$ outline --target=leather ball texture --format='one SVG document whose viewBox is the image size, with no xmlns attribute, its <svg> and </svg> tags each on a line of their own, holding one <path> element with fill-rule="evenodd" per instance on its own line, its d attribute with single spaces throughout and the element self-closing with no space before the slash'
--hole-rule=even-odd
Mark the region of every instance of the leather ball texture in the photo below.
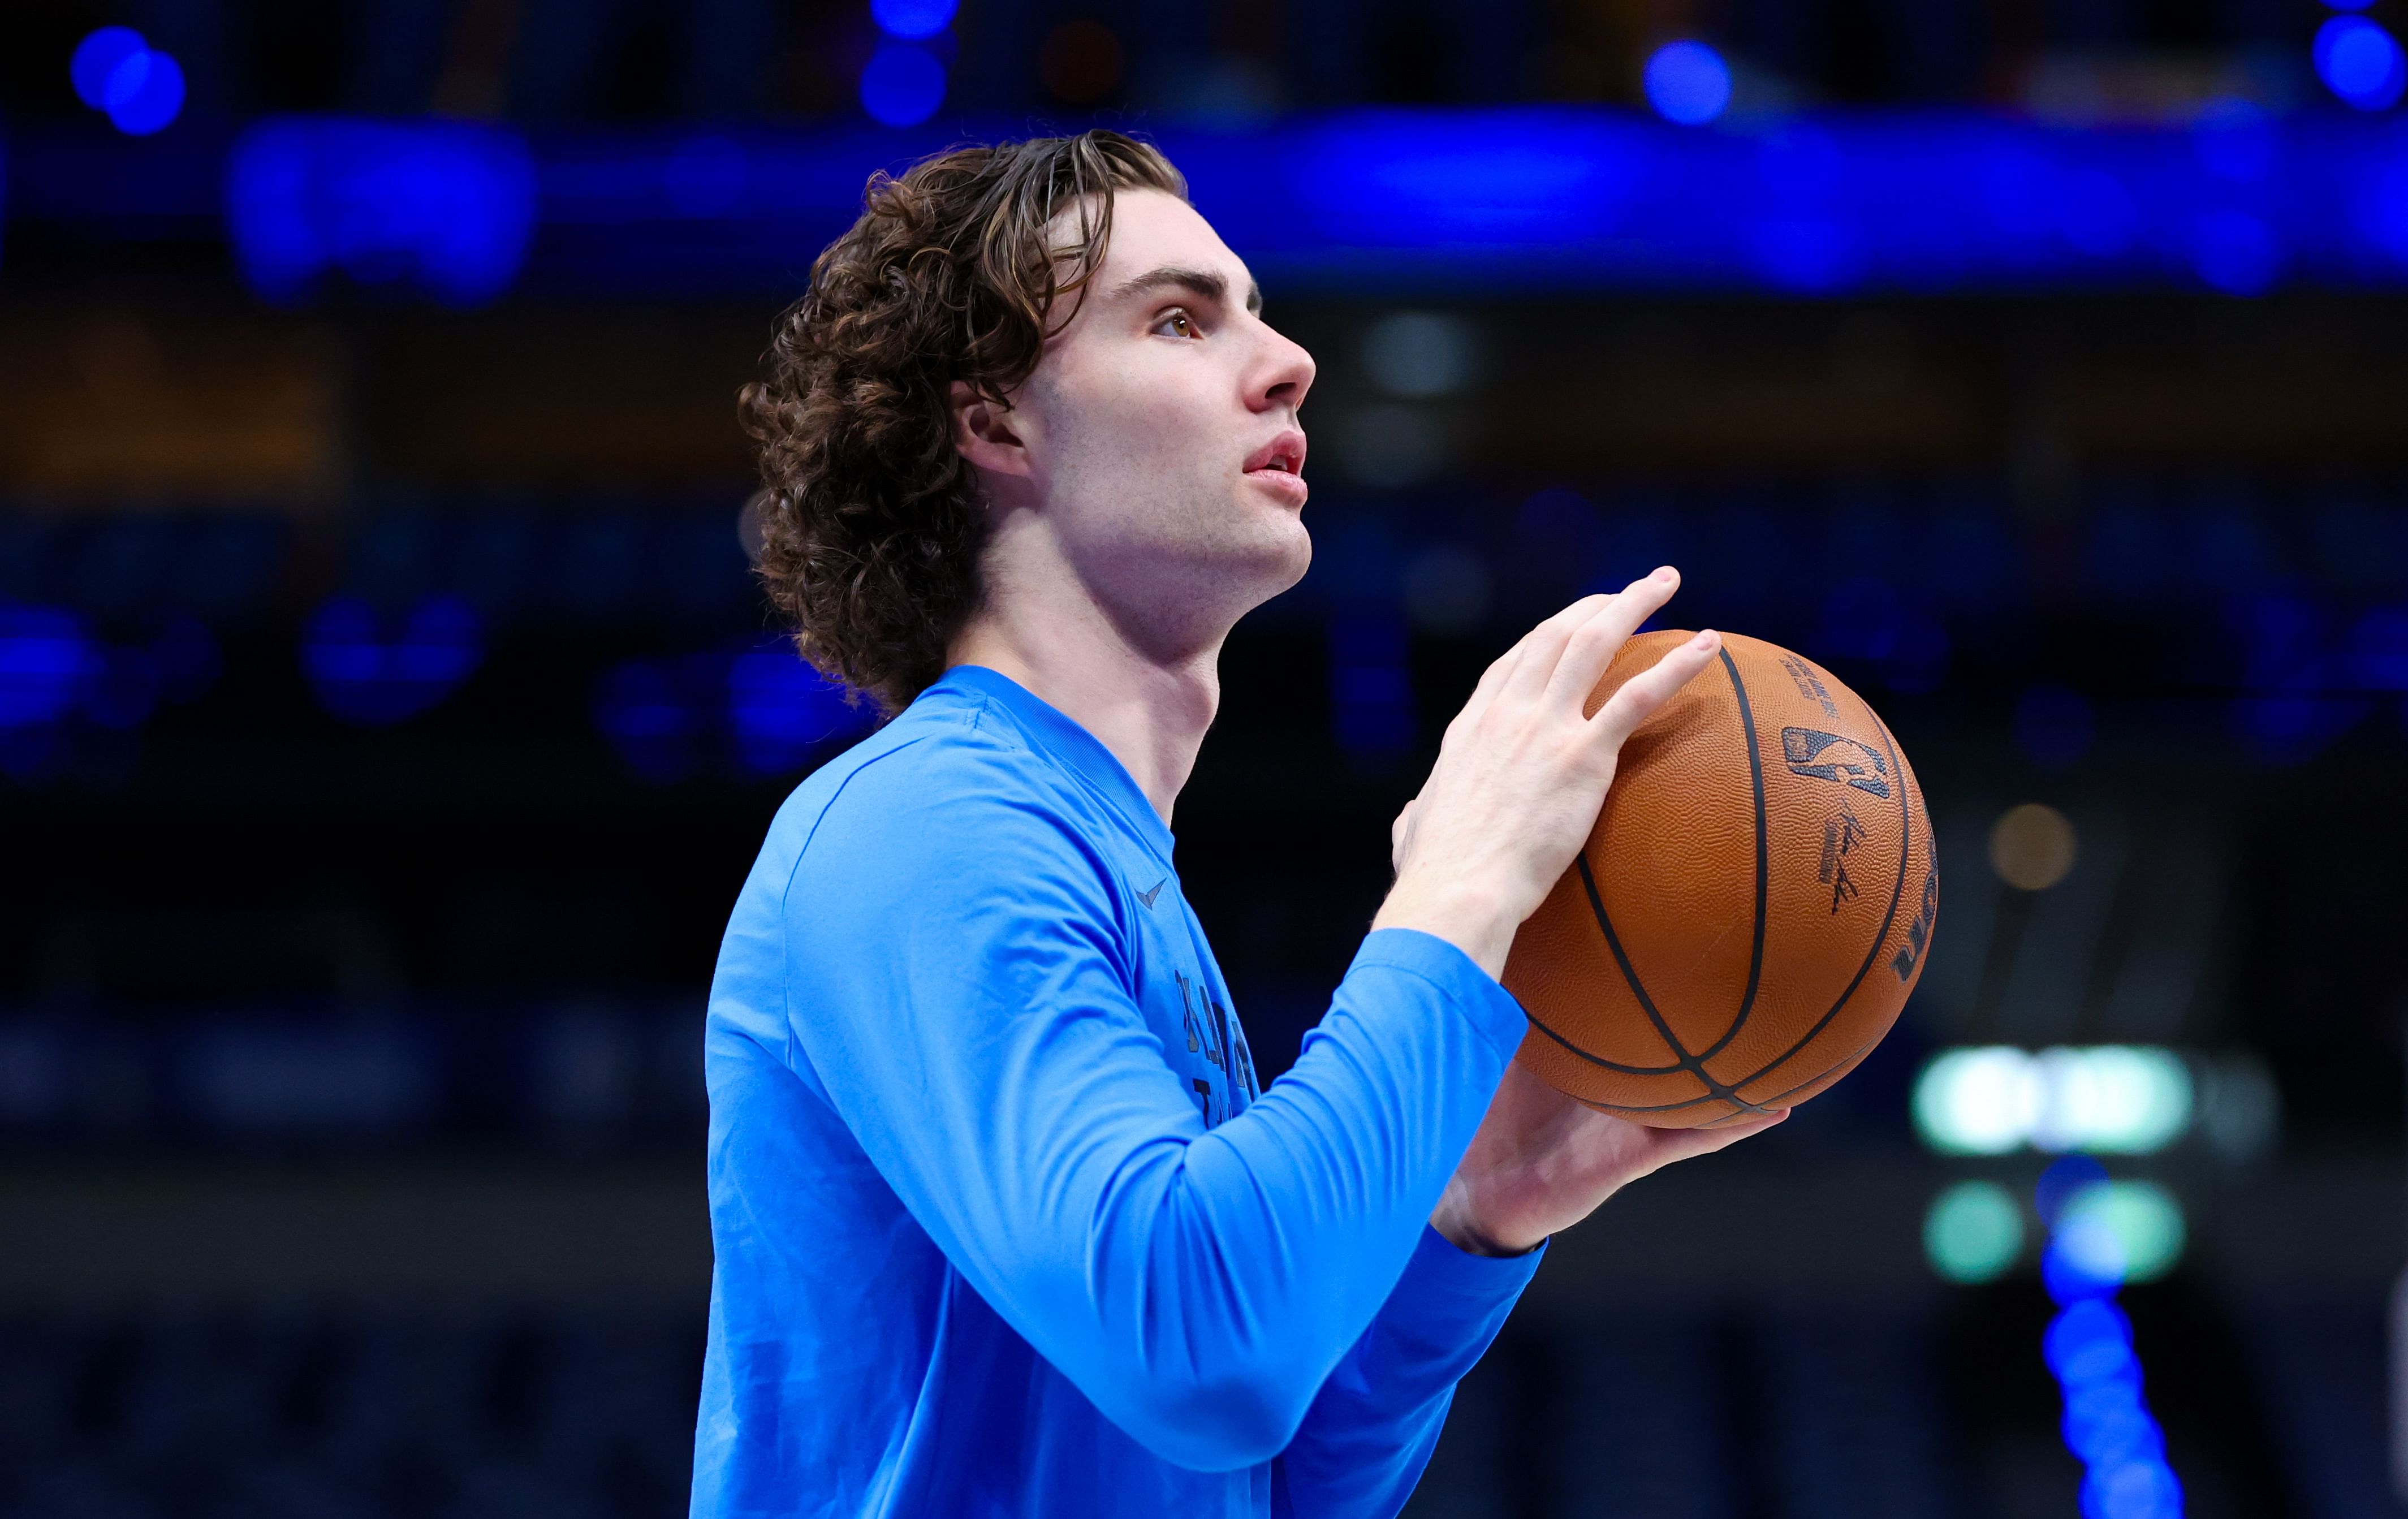
<svg viewBox="0 0 2408 1519">
<path fill-rule="evenodd" d="M 1914 989 L 1930 948 L 1939 898 L 1931 824 L 1913 773 L 1889 730 L 1863 699 L 1813 662 L 1763 640 L 1726 633 L 1719 656 L 1627 738 L 1595 828 L 1573 865 L 1515 937 L 1502 980 L 1530 1020 L 1516 1059 L 1552 1085 L 1589 1106 L 1653 1126 L 1679 1128 L 1733 1123 L 1810 1099 L 1852 1069 L 1891 1027 Z M 1592 714 L 1622 684 L 1692 634 L 1662 630 L 1628 639 L 1586 703 Z"/>
</svg>

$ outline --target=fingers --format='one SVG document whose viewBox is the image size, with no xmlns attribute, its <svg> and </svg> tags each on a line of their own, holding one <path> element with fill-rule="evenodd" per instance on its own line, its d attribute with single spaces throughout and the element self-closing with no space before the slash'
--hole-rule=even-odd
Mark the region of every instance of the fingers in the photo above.
<svg viewBox="0 0 2408 1519">
<path fill-rule="evenodd" d="M 1662 655 L 1653 666 L 1626 681 L 1591 719 L 1600 742 L 1617 750 L 1632 732 L 1712 662 L 1722 647 L 1719 634 L 1707 629 Z"/>
<path fill-rule="evenodd" d="M 1582 706 L 1627 638 L 1679 589 L 1679 572 L 1668 565 L 1633 582 L 1588 617 L 1570 638 L 1549 680 L 1547 693 L 1550 700 Z"/>
<path fill-rule="evenodd" d="M 1545 690 L 1571 638 L 1585 623 L 1608 610 L 1615 598 L 1601 594 L 1582 597 L 1531 629 L 1510 656 L 1513 662 L 1499 683 L 1498 693 L 1534 698 Z"/>
<path fill-rule="evenodd" d="M 1751 1136 L 1761 1133 L 1784 1122 L 1792 1110 L 1782 1109 L 1742 1123 L 1674 1131 L 1662 1131 L 1669 1159 L 1690 1158 L 1717 1152 Z"/>
</svg>

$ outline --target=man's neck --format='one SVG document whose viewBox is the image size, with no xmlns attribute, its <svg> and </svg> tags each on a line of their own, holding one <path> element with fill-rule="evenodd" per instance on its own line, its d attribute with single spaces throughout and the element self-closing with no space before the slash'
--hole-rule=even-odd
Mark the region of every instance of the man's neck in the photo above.
<svg viewBox="0 0 2408 1519">
<path fill-rule="evenodd" d="M 1094 604 L 1082 601 L 1075 607 L 1047 609 L 1048 615 L 1014 615 L 1012 609 L 989 609 L 975 616 L 949 651 L 949 664 L 986 666 L 1012 680 L 1084 728 L 1124 766 L 1167 824 L 1217 709 L 1219 639 L 1205 649 L 1167 660 L 1142 651 Z"/>
</svg>

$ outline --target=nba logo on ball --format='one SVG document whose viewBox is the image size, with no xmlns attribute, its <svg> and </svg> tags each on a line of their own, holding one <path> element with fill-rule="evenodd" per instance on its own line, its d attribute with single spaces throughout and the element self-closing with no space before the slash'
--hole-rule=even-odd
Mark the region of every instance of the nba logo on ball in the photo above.
<svg viewBox="0 0 2408 1519">
<path fill-rule="evenodd" d="M 1807 1100 L 1851 1070 L 1893 1025 L 1918 980 L 1937 919 L 1938 881 L 1929 820 L 1913 772 L 1885 725 L 1856 693 L 1804 658 L 1756 638 L 1726 634 L 1721 657 L 1630 738 L 1593 833 L 1570 869 L 1518 933 L 1503 978 L 1531 1023 L 1517 1059 L 1555 1086 L 1590 1106 L 1658 1127 L 1692 1127 L 1731 1122 Z M 1588 700 L 1592 713 L 1625 681 L 1691 635 L 1667 630 L 1629 639 Z"/>
</svg>

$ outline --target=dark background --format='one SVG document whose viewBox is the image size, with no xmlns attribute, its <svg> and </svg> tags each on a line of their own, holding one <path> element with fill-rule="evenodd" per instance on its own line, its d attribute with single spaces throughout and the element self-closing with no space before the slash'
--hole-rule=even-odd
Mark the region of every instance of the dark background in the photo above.
<svg viewBox="0 0 2408 1519">
<path fill-rule="evenodd" d="M 864 174 L 957 137 L 1090 123 L 1294 144 L 1319 123 L 1643 123 L 1645 60 L 1670 38 L 1711 40 L 1737 78 L 1720 143 L 1806 123 L 1905 144 L 1971 122 L 2041 131 L 2071 164 L 2148 150 L 2241 107 L 2289 143 L 2397 130 L 2332 98 L 2310 64 L 2324 7 L 2284 0 L 2159 4 L 1225 0 L 1150 7 L 970 0 L 926 49 L 947 70 L 932 121 L 884 128 L 856 86 L 885 43 L 865 5 L 389 0 L 346 6 L 162 0 L 13 8 L 0 23 L 0 1512 L 28 1514 L 668 1514 L 681 1508 L 708 1273 L 697 1030 L 719 930 L 772 810 L 862 721 L 785 659 L 744 558 L 749 466 L 733 396 Z M 1807 651 L 1874 700 L 1912 756 L 1935 814 L 1947 882 L 1931 970 L 1899 1029 L 1856 1075 L 1769 1138 L 1637 1185 L 1565 1240 L 1457 1406 L 1416 1515 L 2071 1514 L 2080 1475 L 2037 1344 L 2051 1310 L 2033 1268 L 1958 1287 L 1924 1263 L 1923 1211 L 1949 1181 L 1988 1177 L 2028 1196 L 2046 1156 L 1943 1161 L 1916 1145 L 1907 1098 L 1921 1061 L 1950 1044 L 2154 1042 L 2269 1074 L 2281 1113 L 2271 1141 L 2243 1154 L 2198 1140 L 2109 1168 L 2170 1187 L 2190 1228 L 2181 1267 L 2124 1295 L 2172 1463 L 2197 1515 L 2387 1515 L 2383 1303 L 2401 1255 L 2402 702 L 2408 680 L 2408 283 L 2315 263 L 2244 280 L 2127 262 L 1923 283 L 1880 271 L 1807 290 L 1770 275 L 1632 276 L 1610 248 L 1523 279 L 1513 249 L 1310 255 L 1246 215 L 1245 157 L 1197 150 L 1197 198 L 1268 276 L 1269 319 L 1314 351 L 1312 575 L 1239 628 L 1224 659 L 1226 702 L 1176 818 L 1182 870 L 1268 1077 L 1320 1012 L 1385 886 L 1386 828 L 1484 662 L 1563 600 L 1671 560 L 1688 575 L 1677 615 Z M 369 256 L 296 286 L 264 285 L 224 210 L 247 131 L 290 117 L 461 124 L 534 146 L 546 208 L 515 273 L 466 295 Z M 578 221 L 560 165 L 654 162 L 701 127 L 835 175 L 835 199 L 722 222 L 632 205 Z M 189 98 L 163 131 L 124 136 L 73 93 L 68 57 L 102 23 L 132 25 L 183 64 Z M 1985 858 L 1991 822 L 2027 800 L 2062 809 L 2081 839 L 2074 873 L 2040 895 L 2000 884 Z"/>
</svg>

